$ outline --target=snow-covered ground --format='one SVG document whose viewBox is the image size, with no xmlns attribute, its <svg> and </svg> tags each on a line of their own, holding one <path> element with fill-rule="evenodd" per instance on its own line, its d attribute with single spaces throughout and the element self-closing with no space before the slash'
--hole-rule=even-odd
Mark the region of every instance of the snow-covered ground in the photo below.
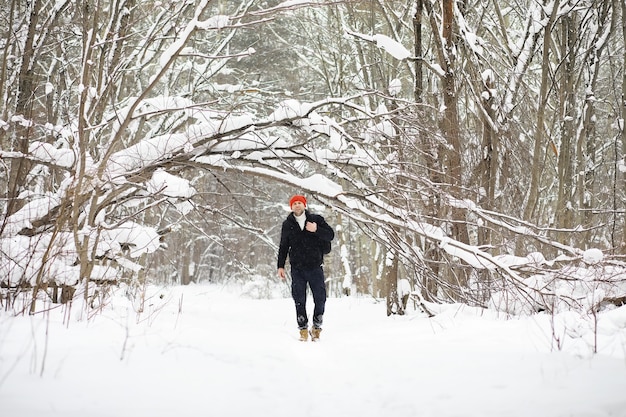
<svg viewBox="0 0 626 417">
<path fill-rule="evenodd" d="M 385 304 L 366 297 L 329 298 L 321 340 L 317 343 L 297 341 L 293 304 L 289 298 L 253 299 L 232 288 L 199 285 L 184 287 L 150 289 L 143 314 L 137 314 L 138 299 L 131 303 L 121 290 L 102 311 L 88 313 L 74 305 L 73 311 L 58 309 L 46 314 L 13 318 L 5 312 L 0 312 L 0 417 L 249 416 L 267 417 L 319 416 L 528 417 L 566 416 L 571 417 L 626 416 L 626 307 L 613 310 L 612 316 L 600 317 L 597 329 L 599 355 L 589 354 L 593 338 L 581 328 L 562 327 L 548 315 L 519 318 L 498 317 L 493 312 L 455 305 L 442 307 L 432 319 L 411 308 L 408 315 L 386 317 Z"/>
</svg>

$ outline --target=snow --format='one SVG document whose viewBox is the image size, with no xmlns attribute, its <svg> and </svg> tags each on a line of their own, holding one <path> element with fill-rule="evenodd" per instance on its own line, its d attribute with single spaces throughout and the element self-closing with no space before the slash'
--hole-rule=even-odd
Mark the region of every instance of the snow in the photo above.
<svg viewBox="0 0 626 417">
<path fill-rule="evenodd" d="M 125 244 L 129 246 L 129 253 L 132 258 L 136 258 L 146 253 L 154 253 L 160 246 L 160 237 L 155 229 L 150 227 L 146 227 L 131 221 L 127 221 L 111 230 L 103 230 L 101 239 L 98 241 L 99 247 L 98 254 L 102 255 L 107 252 L 103 248 L 110 248 L 106 246 L 112 242 L 116 245 Z"/>
<path fill-rule="evenodd" d="M 390 81 L 388 88 L 389 92 L 390 96 L 397 96 L 401 93 L 402 89 L 402 81 L 396 78 Z"/>
<path fill-rule="evenodd" d="M 147 190 L 152 194 L 161 193 L 170 197 L 180 197 L 189 198 L 196 194 L 196 192 L 194 188 L 190 186 L 189 181 L 168 173 L 162 169 L 158 169 L 153 174 L 151 179 L 147 183 Z"/>
<path fill-rule="evenodd" d="M 159 59 L 159 63 L 161 67 L 166 68 L 172 61 L 180 50 L 182 50 L 188 40 L 194 31 L 198 28 L 200 29 L 204 27 L 204 22 L 199 22 L 198 18 L 202 12 L 206 7 L 208 0 L 201 0 L 195 9 L 194 18 L 190 20 L 187 25 L 181 33 L 162 53 Z M 209 19 L 209 26 L 215 23 Z"/>
<path fill-rule="evenodd" d="M 222 114 L 182 97 L 156 96 L 116 108 L 111 120 L 132 117 L 128 135 L 139 140 L 107 158 L 99 168 L 87 155 L 84 169 L 93 174 L 98 167 L 105 176 L 84 184 L 86 194 L 98 182 L 108 180 L 121 185 L 138 170 L 179 154 L 197 152 L 195 162 L 274 178 L 321 197 L 333 198 L 354 209 L 354 219 L 378 219 L 438 242 L 443 250 L 477 268 L 504 271 L 504 284 L 517 284 L 516 289 L 493 293 L 486 310 L 459 305 L 429 305 L 437 314 L 433 319 L 410 307 L 409 315 L 386 317 L 384 301 L 357 297 L 330 299 L 322 343 L 297 343 L 292 304 L 284 284 L 277 285 L 263 277 L 255 277 L 239 287 L 196 286 L 165 288 L 148 287 L 146 297 L 124 287 L 86 309 L 77 295 L 71 308 L 46 304 L 38 315 L 13 317 L 0 301 L 0 416 L 92 416 L 249 415 L 470 416 L 626 416 L 626 307 L 605 306 L 603 300 L 624 296 L 623 270 L 605 263 L 603 252 L 595 247 L 581 252 L 562 247 L 567 254 L 549 261 L 539 252 L 525 256 L 489 255 L 480 248 L 449 239 L 440 227 L 419 223 L 408 214 L 373 195 L 367 198 L 373 208 L 350 196 L 340 184 L 318 173 L 303 178 L 270 168 L 288 151 L 289 139 L 259 134 L 254 125 L 292 123 L 307 132 L 328 135 L 330 149 L 301 150 L 324 166 L 343 159 L 369 166 L 384 166 L 381 162 L 354 143 L 349 144 L 342 124 L 315 111 L 324 105 L 343 104 L 364 115 L 381 115 L 361 135 L 365 143 L 377 144 L 397 134 L 382 105 L 373 113 L 344 98 L 329 98 L 319 102 L 283 101 L 263 121 L 244 112 Z M 108 225 L 105 211 L 100 212 L 93 225 L 72 233 L 41 233 L 35 241 L 16 234 L 58 206 L 77 181 L 68 173 L 56 191 L 31 195 L 25 207 L 6 219 L 0 250 L 9 261 L 0 266 L 3 283 L 36 282 L 42 271 L 59 284 L 77 285 L 81 272 L 74 240 L 85 238 L 88 253 L 112 261 L 92 268 L 91 279 L 118 280 L 122 271 L 140 272 L 143 255 L 155 252 L 161 245 L 156 228 L 128 221 Z M 45 125 L 59 139 L 53 144 L 31 140 L 28 158 L 77 172 L 78 148 L 71 145 L 75 128 Z M 158 62 L 163 73 L 178 54 L 195 52 L 185 42 L 198 30 L 219 30 L 233 24 L 229 16 L 219 15 L 199 20 L 207 0 L 202 0 L 177 39 L 161 52 Z M 193 208 L 186 200 L 197 192 L 188 181 L 158 168 L 142 188 L 174 203 L 183 215 Z M 190 126 L 185 131 L 141 137 L 139 121 L 170 112 Z M 382 34 L 349 34 L 374 44 L 398 60 L 411 59 L 411 52 L 399 42 Z M 571 263 L 558 272 L 524 278 L 515 271 L 528 267 L 550 266 L 561 260 Z M 518 47 L 517 69 L 528 64 L 535 46 L 530 39 Z M 476 54 L 482 54 L 484 41 L 463 24 L 463 37 Z M 469 201 L 455 200 L 447 203 L 475 212 L 481 210 Z M 392 79 L 387 89 L 395 97 L 403 91 L 400 79 Z M 18 114 L 8 120 L 27 128 L 34 123 Z M 408 280 L 398 282 L 398 294 L 412 294 Z M 95 88 L 80 84 L 77 91 L 87 90 L 89 100 L 99 97 Z M 219 142 L 210 137 L 236 132 L 238 139 Z M 236 159 L 255 160 L 263 165 L 240 166 L 229 162 Z M 273 8 L 303 6 L 309 0 L 291 0 Z M 514 78 L 504 102 L 509 106 L 518 78 Z M 352 281 L 348 264 L 343 282 L 347 288 Z M 532 27 L 540 31 L 547 22 L 538 18 Z M 520 225 L 519 234 L 535 235 L 532 229 Z M 20 157 L 21 153 L 0 151 L 2 157 Z M 216 85 L 228 91 L 240 91 L 240 86 Z M 54 84 L 44 84 L 46 95 L 55 92 Z M 44 264 L 47 250 L 60 251 Z M 536 312 L 546 306 L 552 307 L 554 315 Z M 430 67 L 443 75 L 441 67 L 433 62 Z M 7 130 L 10 124 L 0 119 L 0 128 Z M 111 137 L 118 133 L 121 123 L 112 129 Z M 623 159 L 617 169 L 626 171 Z M 485 71 L 484 81 L 494 75 Z M 202 153 L 208 147 L 216 154 Z"/>
<path fill-rule="evenodd" d="M 224 15 L 217 15 L 212 17 L 211 17 L 206 20 L 202 22 L 198 22 L 198 27 L 205 30 L 214 29 L 222 29 L 226 27 L 230 24 L 231 17 Z"/>
<path fill-rule="evenodd" d="M 365 34 L 347 31 L 347 34 L 376 44 L 380 48 L 392 56 L 396 59 L 401 60 L 407 59 L 412 57 L 411 52 L 399 42 L 383 34 L 375 34 L 371 36 Z"/>
<path fill-rule="evenodd" d="M 599 317 L 597 337 L 601 346 L 599 355 L 581 354 L 578 320 L 540 314 L 507 319 L 492 312 L 459 305 L 432 306 L 437 314 L 431 319 L 409 305 L 407 316 L 385 316 L 385 302 L 359 297 L 328 298 L 324 328 L 320 342 L 298 342 L 294 309 L 285 284 L 273 285 L 259 277 L 259 286 L 265 285 L 266 291 L 253 291 L 248 287 L 205 285 L 164 288 L 149 287 L 144 297 L 118 289 L 106 306 L 86 312 L 77 302 L 71 309 L 58 308 L 37 315 L 12 317 L 3 309 L 0 313 L 0 406 L 3 416 L 38 417 L 130 416 L 143 415 L 158 417 L 211 415 L 220 416 L 372 416 L 557 417 L 626 416 L 625 307 L 610 311 L 612 318 Z M 553 339 L 556 331 L 562 337 L 558 345 Z M 263 299 L 250 298 L 251 294 L 270 297 Z"/>
<path fill-rule="evenodd" d="M 588 264 L 593 265 L 601 263 L 603 259 L 603 254 L 601 250 L 596 248 L 592 248 L 585 251 L 584 252 L 582 257 L 584 262 Z"/>
<path fill-rule="evenodd" d="M 73 151 L 67 148 L 57 149 L 52 145 L 44 142 L 34 141 L 29 145 L 29 152 L 33 157 L 45 162 L 51 162 L 63 167 L 72 167 L 75 162 L 75 157 Z"/>
<path fill-rule="evenodd" d="M 375 42 L 379 48 L 381 48 L 398 60 L 406 59 L 412 56 L 410 52 L 400 43 L 389 37 L 381 34 L 377 34 L 372 37 Z"/>
<path fill-rule="evenodd" d="M 319 174 L 315 174 L 311 176 L 303 179 L 302 179 L 300 183 L 302 188 L 310 190 L 319 190 L 321 194 L 334 197 L 343 192 L 343 190 L 341 186 L 323 175 Z"/>
<path fill-rule="evenodd" d="M 307 115 L 311 110 L 311 105 L 307 103 L 302 103 L 297 100 L 293 99 L 289 99 L 279 103 L 277 107 L 273 113 L 269 117 L 270 120 L 275 121 L 279 121 L 292 118 L 303 117 Z"/>
<path fill-rule="evenodd" d="M 400 208 L 390 206 L 373 194 L 366 199 L 373 206 L 367 207 L 348 195 L 340 184 L 319 173 L 302 178 L 295 175 L 260 166 L 230 165 L 230 159 L 243 158 L 243 151 L 256 151 L 247 157 L 263 163 L 264 156 L 271 158 L 281 154 L 275 150 L 267 151 L 268 143 L 277 140 L 272 137 L 248 134 L 247 130 L 236 140 L 212 145 L 214 150 L 224 153 L 201 156 L 195 159 L 207 165 L 261 176 L 292 184 L 303 192 L 337 200 L 351 208 L 354 219 L 371 219 L 410 230 L 439 243 L 439 247 L 454 258 L 461 259 L 478 269 L 499 270 L 509 283 L 519 287 L 517 292 L 521 297 L 511 295 L 510 290 L 494 293 L 492 299 L 486 301 L 494 310 L 511 314 L 526 314 L 543 309 L 560 313 L 573 308 L 592 310 L 606 298 L 617 299 L 624 295 L 623 267 L 605 265 L 601 250 L 594 248 L 583 251 L 562 247 L 572 256 L 560 255 L 557 259 L 547 260 L 540 252 L 517 257 L 509 254 L 492 255 L 481 248 L 451 239 L 441 228 L 411 219 L 410 214 Z M 189 152 L 195 148 L 196 141 L 219 130 L 247 128 L 251 122 L 247 114 L 233 114 L 219 126 L 212 124 L 210 112 L 204 112 L 203 123 L 189 127 L 185 133 L 161 135 L 147 139 L 111 155 L 105 173 L 119 183 L 124 183 L 124 174 L 167 156 L 183 151 Z M 100 233 L 87 227 L 78 234 L 92 250 L 98 256 L 114 260 L 123 269 L 137 271 L 141 266 L 130 259 L 155 252 L 160 246 L 160 238 L 155 228 L 149 225 L 144 226 L 134 222 L 107 224 L 106 214 L 102 211 L 93 223 L 105 229 Z M 61 282 L 70 283 L 79 281 L 80 267 L 74 265 L 77 250 L 70 248 L 60 249 L 66 239 L 55 243 L 48 234 L 34 245 L 9 239 L 0 239 L 0 248 L 14 260 L 27 259 L 31 252 L 42 252 L 48 244 L 58 247 L 64 255 L 48 267 L 48 271 L 54 271 Z M 145 185 L 147 192 L 160 194 L 163 200 L 170 200 L 183 215 L 194 208 L 187 200 L 197 192 L 186 180 L 157 168 Z M 34 222 L 59 203 L 65 189 L 71 187 L 72 177 L 67 177 L 56 194 L 36 196 L 19 211 L 7 219 L 6 230 L 12 234 L 31 227 Z M 289 100 L 280 104 L 269 119 L 274 121 L 309 115 L 308 119 L 301 120 L 306 127 L 322 126 L 325 122 L 312 110 L 317 105 Z M 36 143 L 31 151 L 38 158 L 69 167 L 72 155 L 67 148 Z M 37 276 L 38 262 L 32 263 L 25 269 L 10 261 L 3 269 L 9 282 L 18 282 L 23 272 L 33 283 Z M 545 269 L 543 274 L 525 279 L 518 272 L 518 268 L 550 266 L 559 261 L 572 264 L 552 273 Z M 487 216 L 471 201 L 449 199 L 448 204 Z M 311 157 L 323 165 L 326 158 L 335 158 L 337 154 L 329 150 L 320 149 L 311 152 Z M 393 127 L 387 133 L 384 120 L 375 126 L 371 126 L 371 141 L 376 140 L 376 135 L 394 134 Z M 114 279 L 119 270 L 115 266 L 94 272 L 100 280 Z M 161 97 L 145 104 L 147 108 L 159 109 Z M 379 106 L 375 114 L 386 115 L 387 109 Z M 519 231 L 531 235 L 533 231 Z M 336 132 L 341 127 L 333 126 Z M 92 160 L 86 163 L 91 168 Z"/>
<path fill-rule="evenodd" d="M 11 122 L 16 123 L 24 127 L 30 127 L 34 124 L 33 123 L 32 121 L 27 119 L 21 115 L 15 115 L 10 118 Z"/>
<path fill-rule="evenodd" d="M 283 8 L 310 3 L 311 3 L 311 0 L 290 0 L 282 2 L 276 6 L 274 7 L 279 8 Z"/>
</svg>

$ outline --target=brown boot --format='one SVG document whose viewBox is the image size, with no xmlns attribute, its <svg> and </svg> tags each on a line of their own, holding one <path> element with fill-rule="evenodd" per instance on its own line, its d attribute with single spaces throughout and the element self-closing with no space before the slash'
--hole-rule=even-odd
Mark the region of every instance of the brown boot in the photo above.
<svg viewBox="0 0 626 417">
<path fill-rule="evenodd" d="M 316 341 L 319 339 L 322 329 L 317 327 L 312 327 L 311 331 L 310 332 L 312 341 Z"/>
<path fill-rule="evenodd" d="M 308 339 L 308 330 L 306 329 L 300 329 L 300 341 L 307 341 Z"/>
</svg>

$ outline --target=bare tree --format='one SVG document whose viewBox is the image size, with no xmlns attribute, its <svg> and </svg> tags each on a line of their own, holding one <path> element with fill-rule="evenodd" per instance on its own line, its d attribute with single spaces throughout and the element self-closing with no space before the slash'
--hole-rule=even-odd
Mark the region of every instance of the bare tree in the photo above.
<svg viewBox="0 0 626 417">
<path fill-rule="evenodd" d="M 626 72 L 622 72 L 622 83 L 621 104 L 620 109 L 622 121 L 626 120 Z M 622 164 L 625 163 L 623 159 L 626 154 L 626 127 L 623 121 L 618 132 L 620 132 L 622 159 Z M 621 3 L 622 29 L 622 37 L 626 40 L 626 1 L 622 0 Z M 622 238 L 620 242 L 620 253 L 626 253 L 626 244 L 623 243 L 626 241 L 626 222 L 625 220 L 622 229 Z M 623 67 L 626 68 L 626 48 L 623 49 Z M 626 182 L 622 178 L 622 183 L 626 185 Z M 621 167 L 623 165 L 617 164 Z"/>
<path fill-rule="evenodd" d="M 8 127 L 1 146 L 6 176 L 14 178 L 13 194 L 7 189 L 1 252 L 4 286 L 14 289 L 21 285 L 31 291 L 31 307 L 55 286 L 79 290 L 89 300 L 100 285 L 121 280 L 140 283 L 151 277 L 183 282 L 272 269 L 282 197 L 296 189 L 329 208 L 346 229 L 341 237 L 343 273 L 369 266 L 368 289 L 382 276 L 391 312 L 395 307 L 394 287 L 402 275 L 413 277 L 418 290 L 434 301 L 460 301 L 486 306 L 492 292 L 511 289 L 525 299 L 531 298 L 524 274 L 552 274 L 544 264 L 521 270 L 504 263 L 502 255 L 524 257 L 534 249 L 548 254 L 567 254 L 575 263 L 583 255 L 572 230 L 563 229 L 582 217 L 576 204 L 585 198 L 575 172 L 615 152 L 593 140 L 611 129 L 590 111 L 608 112 L 598 103 L 616 92 L 606 76 L 612 60 L 602 58 L 600 39 L 623 46 L 609 22 L 607 7 L 597 15 L 604 29 L 596 35 L 570 31 L 558 55 L 557 29 L 585 13 L 555 6 L 548 17 L 543 7 L 528 5 L 506 16 L 491 2 L 470 9 L 446 0 L 440 9 L 432 2 L 389 2 L 305 4 L 260 9 L 255 2 L 142 3 L 120 0 L 109 5 L 71 0 L 41 5 L 40 15 L 63 17 L 63 25 L 46 20 L 49 30 L 32 34 L 33 54 L 37 57 L 32 85 L 15 91 L 32 91 L 29 115 L 17 115 L 18 101 L 8 95 L 22 71 L 9 65 L 8 52 L 27 44 L 28 30 L 2 46 L 5 54 L 2 90 L 12 107 L 4 112 Z M 17 10 L 33 10 L 17 0 L 1 10 L 7 21 L 17 25 Z M 590 170 L 585 187 L 610 180 L 615 171 Z M 599 243 L 611 234 L 600 222 L 587 221 Z M 556 209 L 573 206 L 573 220 L 554 223 Z M 580 103 L 587 79 L 599 96 Z M 17 254 L 8 239 L 19 239 L 28 250 Z M 592 194 L 607 197 L 594 208 L 604 208 L 610 192 L 597 190 Z M 296 68 L 281 79 L 280 67 Z M 18 175 L 20 160 L 29 170 Z"/>
</svg>

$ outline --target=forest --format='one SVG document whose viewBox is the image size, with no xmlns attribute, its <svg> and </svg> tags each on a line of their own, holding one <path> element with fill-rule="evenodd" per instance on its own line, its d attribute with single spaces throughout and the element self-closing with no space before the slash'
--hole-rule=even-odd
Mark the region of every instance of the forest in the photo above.
<svg viewBox="0 0 626 417">
<path fill-rule="evenodd" d="M 0 6 L 0 178 L 0 304 L 3 309 L 31 313 L 80 297 L 97 307 L 112 286 L 126 285 L 139 291 L 148 283 L 171 284 L 236 281 L 278 286 L 275 253 L 291 194 L 306 194 L 310 210 L 323 215 L 337 232 L 325 264 L 329 293 L 336 296 L 362 294 L 387 300 L 387 314 L 403 314 L 409 298 L 414 304 L 460 302 L 514 314 L 571 310 L 592 314 L 605 307 L 626 304 L 625 179 L 626 0 L 467 1 L 435 0 L 288 1 L 268 0 L 6 0 Z"/>
</svg>

